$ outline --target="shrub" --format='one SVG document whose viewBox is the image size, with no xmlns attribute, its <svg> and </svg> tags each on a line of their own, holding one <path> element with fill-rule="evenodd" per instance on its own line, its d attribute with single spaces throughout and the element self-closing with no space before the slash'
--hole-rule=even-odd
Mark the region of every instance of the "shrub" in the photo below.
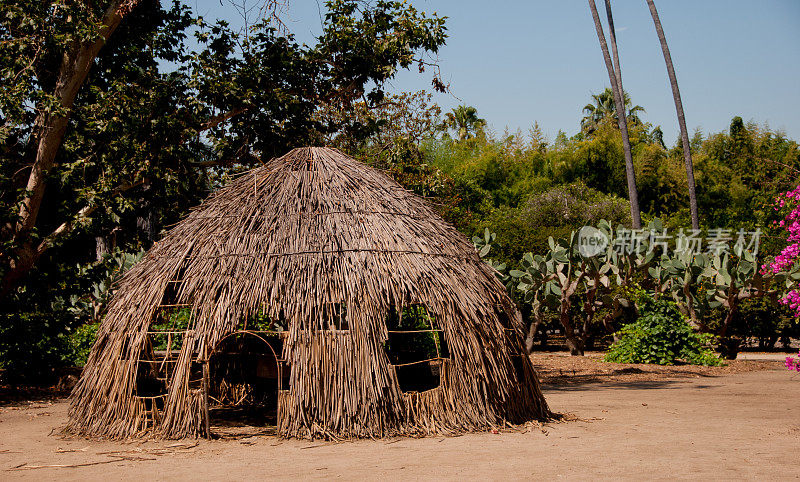
<svg viewBox="0 0 800 482">
<path fill-rule="evenodd" d="M 56 381 L 55 367 L 64 366 L 64 359 L 69 357 L 70 351 L 67 338 L 63 334 L 63 326 L 69 321 L 64 317 L 58 317 L 58 313 L 33 311 L 18 313 L 0 313 L 0 370 L 4 371 L 1 383 L 18 384 L 34 384 L 47 385 Z"/>
<path fill-rule="evenodd" d="M 68 336 L 69 354 L 65 356 L 63 361 L 65 365 L 81 367 L 85 365 L 92 347 L 95 341 L 97 332 L 101 323 L 88 323 L 79 327 L 73 331 Z"/>
<path fill-rule="evenodd" d="M 623 326 L 618 333 L 620 338 L 610 348 L 605 357 L 606 361 L 620 363 L 649 363 L 663 365 L 672 365 L 679 361 L 697 365 L 718 366 L 723 362 L 709 347 L 713 339 L 712 335 L 695 333 L 673 301 L 661 300 L 645 300 L 641 303 L 638 319 L 634 322 Z"/>
</svg>

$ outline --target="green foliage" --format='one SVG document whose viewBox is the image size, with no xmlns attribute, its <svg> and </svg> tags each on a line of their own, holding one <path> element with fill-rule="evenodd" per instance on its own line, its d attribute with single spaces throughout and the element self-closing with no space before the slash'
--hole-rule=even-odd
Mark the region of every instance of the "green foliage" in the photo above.
<svg viewBox="0 0 800 482">
<path fill-rule="evenodd" d="M 718 366 L 723 363 L 709 347 L 713 339 L 712 335 L 695 333 L 677 308 L 674 303 L 667 300 L 647 301 L 643 298 L 639 311 L 639 318 L 633 323 L 624 325 L 618 333 L 620 339 L 612 345 L 605 356 L 606 361 L 620 363 L 648 363 L 664 365 L 672 365 L 678 362 L 682 362 L 699 365 Z"/>
<path fill-rule="evenodd" d="M 286 322 L 287 321 L 281 318 L 277 319 L 268 316 L 262 308 L 256 314 L 246 321 L 245 325 L 245 329 L 250 330 L 266 332 L 281 332 L 287 329 Z"/>
<path fill-rule="evenodd" d="M 57 310 L 37 311 L 28 310 L 20 313 L 0 312 L 0 369 L 4 370 L 4 382 L 17 383 L 28 380 L 44 384 L 55 382 L 53 368 L 71 364 L 72 350 L 68 339 L 64 334 L 64 326 L 69 326 L 69 319 L 64 311 Z"/>
<path fill-rule="evenodd" d="M 590 135 L 579 133 L 571 137 L 562 132 L 550 143 L 535 125 L 527 137 L 522 132 L 493 135 L 485 131 L 464 140 L 445 137 L 424 141 L 425 160 L 453 180 L 453 195 L 459 200 L 450 219 L 465 233 L 475 235 L 487 228 L 496 233 L 501 247 L 496 254 L 509 265 L 514 264 L 525 251 L 542 252 L 547 236 L 566 237 L 571 230 L 604 218 L 614 223 L 628 224 L 625 219 L 615 217 L 625 213 L 627 193 L 621 140 L 615 122 L 608 118 L 598 122 Z M 698 132 L 691 141 L 701 219 L 705 227 L 743 228 L 748 231 L 769 226 L 778 216 L 770 207 L 775 196 L 793 187 L 800 161 L 797 143 L 765 127 L 733 121 L 730 132 L 714 133 L 706 139 Z M 662 131 L 640 119 L 629 124 L 640 202 L 645 219 L 660 217 L 666 228 L 676 230 L 689 224 L 689 214 L 685 167 L 680 144 L 671 149 L 664 148 Z M 567 200 L 575 206 L 562 215 L 557 211 L 548 213 L 548 203 L 555 209 L 559 206 L 544 194 L 551 190 L 560 196 L 559 189 L 587 195 L 586 206 Z M 774 238 L 764 237 L 760 253 L 776 254 L 779 248 Z M 599 213 L 616 198 L 618 204 L 612 212 Z M 606 195 L 606 200 L 591 200 Z M 535 216 L 537 209 L 546 215 Z"/>
<path fill-rule="evenodd" d="M 89 320 L 93 323 L 98 322 L 104 313 L 112 293 L 112 288 L 121 278 L 123 274 L 142 258 L 144 254 L 143 250 L 136 253 L 125 253 L 116 248 L 110 253 L 106 253 L 100 260 L 81 266 L 77 266 L 78 276 L 88 280 L 99 279 L 92 284 L 89 292 L 81 297 L 74 294 L 70 296 L 68 311 L 78 319 Z"/>
<path fill-rule="evenodd" d="M 520 203 L 516 209 L 504 208 L 495 210 L 489 217 L 486 224 L 498 233 L 498 242 L 502 245 L 496 252 L 505 260 L 520 260 L 526 251 L 542 253 L 548 248 L 548 238 L 566 239 L 574 229 L 584 225 L 595 225 L 601 220 L 606 220 L 613 225 L 623 224 L 628 225 L 630 221 L 630 210 L 627 200 L 595 190 L 578 181 L 574 183 L 556 186 L 538 194 L 531 194 L 524 203 Z"/>
<path fill-rule="evenodd" d="M 1 0 L 0 27 L 0 110 L 3 119 L 0 135 L 0 214 L 3 230 L 0 276 L 11 263 L 10 254 L 22 244 L 34 243 L 66 221 L 69 229 L 59 235 L 59 244 L 84 235 L 106 235 L 125 226 L 117 242 L 148 246 L 158 229 L 175 221 L 188 207 L 198 203 L 217 181 L 298 145 L 311 143 L 326 133 L 348 128 L 338 123 L 324 124 L 314 115 L 319 106 L 330 104 L 348 110 L 353 102 L 366 96 L 373 103 L 382 100 L 384 85 L 401 68 L 409 68 L 420 52 L 435 52 L 446 38 L 443 19 L 420 12 L 405 2 L 380 1 L 370 5 L 344 0 L 327 1 L 328 10 L 317 45 L 298 45 L 291 35 L 279 32 L 268 20 L 257 24 L 244 33 L 233 32 L 224 22 L 210 23 L 179 2 L 162 5 L 158 0 L 143 0 L 132 9 L 102 49 L 75 103 L 56 165 L 48 172 L 47 203 L 42 206 L 35 232 L 7 237 L 7 224 L 16 218 L 23 197 L 32 147 L 35 152 L 36 114 L 47 111 L 62 57 L 82 41 L 94 40 L 105 5 L 58 1 L 36 2 L 37 9 L 17 0 Z M 154 225 L 149 236 L 143 236 L 134 228 L 144 216 Z M 192 51 L 186 38 L 193 36 L 198 47 Z"/>
<path fill-rule="evenodd" d="M 730 331 L 731 335 L 739 338 L 754 337 L 758 344 L 759 349 L 766 350 L 775 348 L 778 342 L 784 347 L 788 347 L 792 338 L 800 338 L 800 321 L 793 316 L 790 308 L 784 305 L 776 305 L 773 300 L 766 298 L 744 299 L 734 318 Z"/>
<path fill-rule="evenodd" d="M 63 360 L 66 365 L 71 366 L 81 366 L 85 365 L 92 347 L 95 341 L 100 324 L 98 323 L 89 323 L 79 327 L 68 335 L 69 352 L 67 357 Z"/>
<path fill-rule="evenodd" d="M 0 368 L 6 369 L 6 377 L 10 382 L 31 381 L 39 383 L 49 383 L 55 367 L 82 365 L 94 340 L 94 335 L 111 293 L 111 287 L 144 253 L 122 253 L 118 249 L 105 255 L 99 260 L 83 265 L 55 264 L 50 270 L 36 270 L 32 280 L 40 289 L 26 287 L 13 293 L 0 310 Z"/>
<path fill-rule="evenodd" d="M 632 231 L 619 225 L 615 232 L 605 219 L 597 223 L 596 228 L 586 228 L 607 240 L 607 244 L 594 252 L 581 250 L 580 241 L 584 231 L 571 231 L 568 237 L 558 239 L 550 238 L 542 254 L 525 253 L 515 269 L 500 277 L 520 301 L 525 303 L 533 323 L 537 325 L 557 313 L 568 343 L 580 349 L 599 319 L 608 331 L 613 330 L 613 323 L 634 303 L 636 290 L 645 287 L 656 297 L 671 296 L 681 309 L 702 332 L 716 332 L 726 344 L 726 337 L 735 322 L 742 300 L 773 296 L 781 286 L 800 276 L 800 271 L 774 274 L 759 272 L 754 254 L 738 241 L 733 245 L 733 255 L 723 254 L 694 253 L 677 247 L 686 240 L 680 237 L 673 246 L 650 236 L 663 234 L 665 228 L 657 217 L 648 223 L 646 235 L 633 244 Z M 487 230 L 483 239 L 475 237 L 473 242 L 485 260 L 495 235 Z"/>
<path fill-rule="evenodd" d="M 499 276 L 506 282 L 508 277 L 507 277 L 505 273 L 507 267 L 505 263 L 498 262 L 489 257 L 491 249 L 498 246 L 495 242 L 496 234 L 491 232 L 486 227 L 483 236 L 473 236 L 472 241 L 473 245 L 478 253 L 479 257 L 497 271 Z"/>
<path fill-rule="evenodd" d="M 183 332 L 191 327 L 193 322 L 190 308 L 183 307 L 181 308 L 173 308 L 169 310 L 162 311 L 154 322 L 149 326 L 151 331 Z M 154 350 L 180 350 L 184 336 L 180 333 L 151 334 Z"/>
<path fill-rule="evenodd" d="M 787 138 L 785 133 L 756 125 L 742 123 L 741 118 L 733 118 L 729 131 L 713 134 L 705 139 L 700 138 L 694 158 L 697 175 L 698 201 L 706 224 L 710 226 L 740 225 L 751 229 L 757 226 L 768 226 L 776 217 L 772 201 L 778 194 L 789 190 L 796 185 L 797 170 L 800 165 L 800 153 L 796 142 Z M 779 249 L 766 238 L 764 247 L 772 254 L 776 254 Z M 672 157 L 682 154 L 677 147 L 668 154 Z"/>
</svg>

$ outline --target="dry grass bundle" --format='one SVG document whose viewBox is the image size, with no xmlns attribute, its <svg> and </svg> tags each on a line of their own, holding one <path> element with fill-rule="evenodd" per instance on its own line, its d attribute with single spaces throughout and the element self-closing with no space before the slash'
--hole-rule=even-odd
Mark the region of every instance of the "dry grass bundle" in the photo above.
<svg viewBox="0 0 800 482">
<path fill-rule="evenodd" d="M 68 431 L 76 434 L 117 438 L 147 436 L 174 438 L 209 434 L 209 386 L 208 361 L 218 343 L 258 313 L 287 322 L 279 355 L 289 370 L 289 387 L 278 394 L 277 432 L 286 437 L 325 438 L 374 437 L 456 433 L 544 419 L 550 415 L 534 370 L 523 349 L 521 316 L 490 268 L 477 257 L 472 245 L 419 198 L 386 176 L 330 148 L 300 148 L 246 173 L 210 197 L 167 233 L 122 280 L 110 305 L 81 378 L 72 395 Z M 447 354 L 437 353 L 440 385 L 429 390 L 402 392 L 396 367 L 387 357 L 387 314 L 414 305 L 424 306 L 447 345 Z M 154 357 L 152 324 L 160 309 L 167 305 L 190 307 L 192 323 L 168 335 L 180 340 L 179 348 Z M 164 383 L 162 392 L 145 395 L 141 386 L 143 374 Z M 330 326 L 330 306 L 343 307 L 346 326 Z"/>
</svg>

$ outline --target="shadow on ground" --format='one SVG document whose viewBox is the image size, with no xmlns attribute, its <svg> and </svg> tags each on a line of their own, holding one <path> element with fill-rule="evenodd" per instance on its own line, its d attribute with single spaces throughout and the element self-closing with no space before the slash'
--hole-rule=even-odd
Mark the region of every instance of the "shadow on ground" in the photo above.
<svg viewBox="0 0 800 482">
<path fill-rule="evenodd" d="M 684 379 L 679 378 L 673 379 L 651 380 L 613 380 L 603 379 L 597 376 L 576 376 L 564 381 L 550 381 L 542 383 L 542 389 L 545 391 L 559 391 L 563 392 L 572 391 L 586 391 L 608 389 L 671 389 L 684 388 L 682 385 L 689 381 L 688 377 Z M 705 389 L 714 387 L 717 385 L 695 385 L 695 388 Z M 698 377 L 713 377 L 706 375 L 698 375 Z"/>
</svg>

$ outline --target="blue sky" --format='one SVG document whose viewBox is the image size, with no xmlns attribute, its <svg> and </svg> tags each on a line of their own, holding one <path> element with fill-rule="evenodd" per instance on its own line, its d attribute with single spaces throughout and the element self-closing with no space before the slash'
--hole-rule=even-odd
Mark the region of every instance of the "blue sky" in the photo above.
<svg viewBox="0 0 800 482">
<path fill-rule="evenodd" d="M 586 0 L 514 1 L 440 0 L 412 0 L 418 9 L 446 16 L 449 38 L 438 56 L 444 80 L 450 83 L 452 94 L 435 94 L 434 100 L 447 110 L 463 102 L 475 106 L 495 131 L 528 129 L 536 120 L 551 140 L 560 128 L 570 135 L 578 131 L 582 107 L 608 84 L 608 77 Z M 800 140 L 800 0 L 655 0 L 675 65 L 689 129 L 699 128 L 705 133 L 725 130 L 735 115 L 783 130 L 792 138 Z M 663 127 L 667 144 L 674 144 L 678 134 L 676 115 L 662 54 L 645 0 L 612 0 L 625 88 L 634 102 L 645 107 L 644 120 Z M 317 0 L 291 0 L 282 18 L 299 41 L 310 43 L 320 30 L 320 4 Z M 430 90 L 430 73 L 418 74 L 416 70 L 400 73 L 389 88 L 394 91 Z M 237 14 L 217 0 L 196 0 L 197 11 L 210 17 L 223 16 L 236 23 Z M 603 0 L 596 1 L 604 19 Z"/>
</svg>

